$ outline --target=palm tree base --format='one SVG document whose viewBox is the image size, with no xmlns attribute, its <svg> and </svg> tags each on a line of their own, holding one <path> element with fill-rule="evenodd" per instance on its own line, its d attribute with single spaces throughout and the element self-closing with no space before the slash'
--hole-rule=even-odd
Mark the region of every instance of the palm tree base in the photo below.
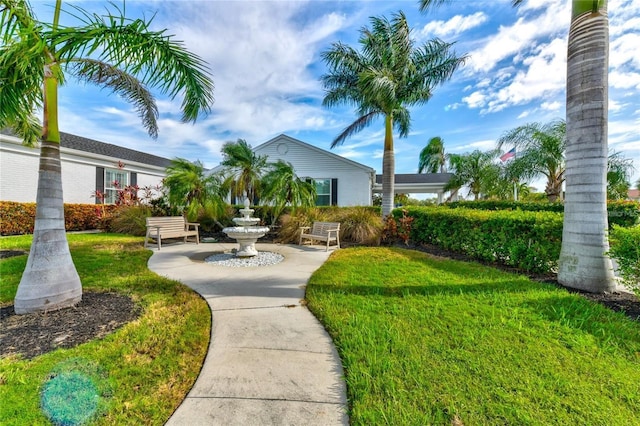
<svg viewBox="0 0 640 426">
<path fill-rule="evenodd" d="M 559 268 L 557 278 L 558 282 L 563 286 L 593 293 L 602 293 L 616 291 L 617 285 L 612 264 L 611 259 L 607 257 L 603 257 L 601 253 L 595 256 L 592 254 L 584 253 L 584 250 L 572 250 L 565 248 L 561 253 L 559 263 Z"/>
<path fill-rule="evenodd" d="M 44 286 L 36 282 L 43 279 L 41 276 L 36 277 L 32 276 L 41 274 L 32 274 L 24 273 L 18 291 L 14 300 L 14 310 L 16 314 L 26 314 L 40 312 L 53 311 L 74 306 L 82 300 L 82 289 L 79 278 L 76 275 L 77 283 L 73 283 L 73 277 L 58 277 L 60 281 L 60 285 L 52 285 L 48 283 Z M 67 290 L 60 292 L 55 292 L 56 288 L 63 287 Z M 48 290 L 50 294 L 42 294 L 44 289 Z"/>
<path fill-rule="evenodd" d="M 69 251 L 64 230 L 55 230 L 41 231 L 35 230 L 33 245 L 14 300 L 14 309 L 16 314 L 24 314 L 57 310 L 73 306 L 82 300 L 82 285 Z M 34 242 L 43 240 L 38 244 Z"/>
</svg>

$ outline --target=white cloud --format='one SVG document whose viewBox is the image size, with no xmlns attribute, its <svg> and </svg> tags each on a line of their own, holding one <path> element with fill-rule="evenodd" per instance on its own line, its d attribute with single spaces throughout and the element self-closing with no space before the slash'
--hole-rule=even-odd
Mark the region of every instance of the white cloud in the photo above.
<svg viewBox="0 0 640 426">
<path fill-rule="evenodd" d="M 430 22 L 421 29 L 419 33 L 420 38 L 429 38 L 433 36 L 441 38 L 447 38 L 451 37 L 478 26 L 486 22 L 488 18 L 486 14 L 480 11 L 470 15 L 465 16 L 461 15 L 457 15 L 446 21 L 439 20 Z"/>
<path fill-rule="evenodd" d="M 514 55 L 521 55 L 531 47 L 537 45 L 536 41 L 543 37 L 547 37 L 554 34 L 561 34 L 566 35 L 568 28 L 568 20 L 571 3 L 560 0 L 544 2 L 545 9 L 540 15 L 527 15 L 520 17 L 512 26 L 500 26 L 497 34 L 488 38 L 481 47 L 470 53 L 469 69 L 473 72 L 487 72 L 496 67 L 501 61 Z M 525 11 L 532 10 L 532 7 L 524 7 Z M 528 4 L 533 5 L 533 1 Z"/>
<path fill-rule="evenodd" d="M 550 102 L 546 102 L 545 100 L 540 106 L 541 110 L 552 111 L 558 111 L 562 105 L 560 102 L 556 101 Z"/>
</svg>

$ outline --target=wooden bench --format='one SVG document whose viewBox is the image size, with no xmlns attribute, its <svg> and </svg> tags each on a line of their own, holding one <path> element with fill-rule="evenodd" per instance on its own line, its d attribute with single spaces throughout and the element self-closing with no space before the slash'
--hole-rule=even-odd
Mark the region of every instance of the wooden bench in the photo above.
<svg viewBox="0 0 640 426">
<path fill-rule="evenodd" d="M 326 241 L 326 251 L 328 251 L 330 242 L 335 241 L 336 243 L 336 248 L 340 248 L 339 234 L 340 228 L 340 223 L 332 222 L 314 222 L 312 227 L 301 227 L 300 230 L 301 231 L 299 245 L 302 245 L 303 240 L 310 240 L 312 244 L 314 240 L 322 241 Z"/>
<path fill-rule="evenodd" d="M 199 236 L 198 229 L 199 223 L 192 223 L 186 222 L 185 218 L 181 216 L 172 216 L 168 217 L 146 217 L 146 226 L 147 230 L 145 238 L 144 247 L 146 248 L 148 244 L 148 240 L 151 238 L 156 240 L 158 251 L 161 247 L 161 240 L 168 238 L 178 238 L 182 237 L 186 244 L 188 236 L 189 237 L 194 235 L 196 244 L 199 244 Z"/>
</svg>

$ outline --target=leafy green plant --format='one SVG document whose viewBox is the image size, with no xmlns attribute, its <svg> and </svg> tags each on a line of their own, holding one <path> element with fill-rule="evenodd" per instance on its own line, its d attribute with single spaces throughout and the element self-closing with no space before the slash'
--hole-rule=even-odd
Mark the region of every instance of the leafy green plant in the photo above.
<svg viewBox="0 0 640 426">
<path fill-rule="evenodd" d="M 614 226 L 610 233 L 611 247 L 609 255 L 617 261 L 623 282 L 628 288 L 635 292 L 638 297 L 640 297 L 640 226 L 629 228 Z"/>
</svg>

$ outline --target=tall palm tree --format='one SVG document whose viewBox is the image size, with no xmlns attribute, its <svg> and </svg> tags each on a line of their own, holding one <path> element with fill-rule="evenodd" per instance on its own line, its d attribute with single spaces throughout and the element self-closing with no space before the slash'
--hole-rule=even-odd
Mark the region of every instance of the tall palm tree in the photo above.
<svg viewBox="0 0 640 426">
<path fill-rule="evenodd" d="M 497 155 L 497 151 L 493 151 L 483 152 L 475 149 L 473 152 L 466 154 L 450 154 L 450 170 L 454 175 L 445 187 L 445 190 L 450 190 L 455 191 L 464 186 L 469 187 L 469 194 L 474 194 L 474 200 L 478 200 L 482 194 L 487 194 L 491 189 L 494 182 L 499 178 L 500 172 L 500 168 L 495 162 Z"/>
<path fill-rule="evenodd" d="M 246 141 L 247 140 L 239 139 L 235 142 L 226 142 L 221 149 L 223 155 L 223 159 L 221 165 L 225 167 L 225 172 L 227 176 L 227 183 L 231 188 L 231 195 L 234 197 L 246 197 L 251 203 L 255 203 L 260 195 L 260 183 L 263 175 L 266 171 L 267 167 L 267 157 L 257 155 Z"/>
<path fill-rule="evenodd" d="M 543 175 L 547 178 L 545 192 L 550 202 L 557 201 L 562 192 L 562 185 L 565 179 L 565 168 L 564 155 L 566 143 L 566 124 L 562 119 L 545 124 L 535 123 L 529 123 L 507 131 L 497 140 L 497 148 L 501 149 L 506 145 L 515 146 L 517 154 L 516 158 L 508 163 L 506 167 L 511 175 L 524 180 L 528 180 Z"/>
<path fill-rule="evenodd" d="M 444 173 L 446 170 L 446 163 L 449 155 L 445 154 L 444 143 L 441 137 L 437 136 L 430 139 L 427 145 L 421 150 L 419 157 L 418 173 Z"/>
<path fill-rule="evenodd" d="M 602 292 L 614 290 L 616 286 L 611 259 L 605 254 L 609 252 L 607 207 L 608 107 L 608 63 L 609 41 L 606 0 L 581 1 L 573 0 L 570 30 L 568 40 L 566 113 L 567 129 L 566 174 L 566 193 L 562 244 L 559 262 L 558 281 L 563 285 L 592 292 Z"/>
<path fill-rule="evenodd" d="M 166 170 L 166 176 L 163 183 L 168 190 L 168 198 L 171 205 L 184 209 L 184 213 L 189 221 L 196 221 L 198 214 L 202 211 L 216 218 L 224 213 L 225 207 L 224 197 L 226 196 L 221 177 L 214 174 L 208 174 L 200 161 L 192 162 L 182 158 L 172 159 L 170 166 Z"/>
<path fill-rule="evenodd" d="M 263 178 L 263 189 L 262 198 L 264 202 L 272 203 L 274 207 L 273 222 L 275 222 L 286 205 L 291 206 L 294 210 L 298 207 L 310 207 L 315 205 L 316 195 L 316 188 L 314 183 L 310 181 L 302 179 L 297 176 L 293 167 L 290 163 L 279 160 L 277 162 L 270 165 L 270 169 Z"/>
<path fill-rule="evenodd" d="M 562 245 L 559 262 L 558 281 L 566 286 L 596 293 L 610 291 L 616 287 L 611 260 L 605 253 L 609 251 L 606 197 L 607 176 L 608 80 L 609 26 L 607 11 L 607 0 L 572 0 L 572 11 L 568 41 L 566 107 L 566 122 L 567 130 L 565 202 Z M 451 0 L 419 0 L 421 11 Z M 523 0 L 513 0 L 513 5 L 519 5 Z"/>
<path fill-rule="evenodd" d="M 28 144 L 33 144 L 38 140 L 39 124 L 33 117 L 35 111 L 43 109 L 36 217 L 33 240 L 26 267 L 16 294 L 14 308 L 18 314 L 69 307 L 81 300 L 82 286 L 71 257 L 65 232 L 60 160 L 60 135 L 58 127 L 58 86 L 69 76 L 107 88 L 119 94 L 132 103 L 150 135 L 154 138 L 158 133 L 157 119 L 158 113 L 155 101 L 146 86 L 155 87 L 172 98 L 182 93 L 182 121 L 195 121 L 201 112 L 208 112 L 213 101 L 213 87 L 204 62 L 161 31 L 150 31 L 148 21 L 127 19 L 118 8 L 106 16 L 90 14 L 77 7 L 70 14 L 80 20 L 78 27 L 60 27 L 61 0 L 56 0 L 52 24 L 38 21 L 27 0 L 3 0 L 0 4 L 0 100 L 0 127 L 10 127 Z"/>
<path fill-rule="evenodd" d="M 348 138 L 371 124 L 378 117 L 384 117 L 385 129 L 383 164 L 383 194 L 382 215 L 387 216 L 393 209 L 395 168 L 393 130 L 397 129 L 400 137 L 407 137 L 411 122 L 409 107 L 426 103 L 432 96 L 435 87 L 450 79 L 454 71 L 464 63 L 465 57 L 458 57 L 452 49 L 452 44 L 436 39 L 430 40 L 417 48 L 411 36 L 411 30 L 403 13 L 398 11 L 390 21 L 382 17 L 371 17 L 371 28 L 362 28 L 359 40 L 362 50 L 358 51 L 340 42 L 334 43 L 330 49 L 321 54 L 329 69 L 328 73 L 321 77 L 326 93 L 323 104 L 330 107 L 342 104 L 356 106 L 358 118 L 341 132 L 332 142 L 331 148 L 341 144 Z"/>
</svg>

